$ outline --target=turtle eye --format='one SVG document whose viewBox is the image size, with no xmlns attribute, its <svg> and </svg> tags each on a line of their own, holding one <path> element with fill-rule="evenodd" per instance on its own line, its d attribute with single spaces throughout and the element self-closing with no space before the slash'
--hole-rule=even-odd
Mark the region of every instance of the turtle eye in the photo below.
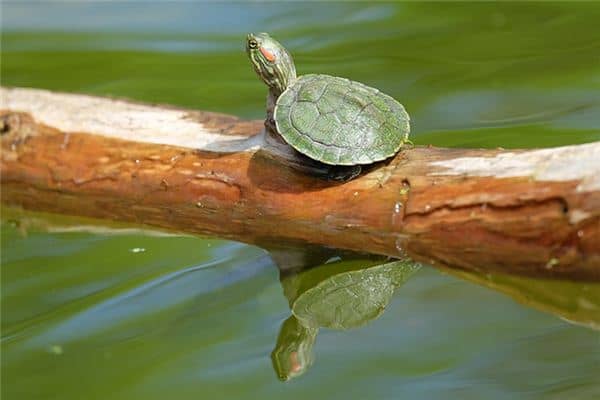
<svg viewBox="0 0 600 400">
<path fill-rule="evenodd" d="M 248 45 L 250 49 L 256 49 L 258 46 L 258 44 L 256 40 L 252 39 L 250 41 L 249 39 Z"/>
</svg>

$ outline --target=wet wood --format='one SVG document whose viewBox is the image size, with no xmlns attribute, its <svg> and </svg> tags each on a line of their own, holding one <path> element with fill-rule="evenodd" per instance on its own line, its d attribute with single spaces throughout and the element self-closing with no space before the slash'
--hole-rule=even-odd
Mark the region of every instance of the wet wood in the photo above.
<svg viewBox="0 0 600 400">
<path fill-rule="evenodd" d="M 407 254 L 420 261 L 456 269 L 488 271 L 600 281 L 600 143 L 539 150 L 510 150 L 450 149 L 418 146 L 402 152 L 385 164 L 378 165 L 351 182 L 337 183 L 304 174 L 290 167 L 290 154 L 264 143 L 262 121 L 246 121 L 220 114 L 146 105 L 118 100 L 26 89 L 1 89 L 0 104 L 2 143 L 2 202 L 28 209 L 140 223 L 180 232 L 215 235 L 265 246 L 307 243 L 393 256 Z"/>
</svg>

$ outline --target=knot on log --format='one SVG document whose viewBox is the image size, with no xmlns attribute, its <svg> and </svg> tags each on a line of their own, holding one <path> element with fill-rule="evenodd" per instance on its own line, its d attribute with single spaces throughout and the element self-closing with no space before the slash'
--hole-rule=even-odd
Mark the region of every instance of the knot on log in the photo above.
<svg viewBox="0 0 600 400">
<path fill-rule="evenodd" d="M 37 126 L 33 118 L 29 113 L 21 112 L 14 112 L 6 110 L 0 110 L 0 133 L 2 137 L 2 142 L 6 141 L 10 142 L 13 151 L 17 146 L 26 141 L 28 137 L 36 135 L 38 131 Z"/>
</svg>

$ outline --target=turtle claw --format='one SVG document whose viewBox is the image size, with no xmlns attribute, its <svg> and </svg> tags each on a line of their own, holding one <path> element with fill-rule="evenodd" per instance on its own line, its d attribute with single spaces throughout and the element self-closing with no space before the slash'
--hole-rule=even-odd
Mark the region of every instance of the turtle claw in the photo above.
<svg viewBox="0 0 600 400">
<path fill-rule="evenodd" d="M 274 119 L 271 114 L 271 116 L 267 116 L 266 120 L 265 118 L 264 126 L 265 126 L 267 130 L 269 130 L 273 132 L 277 132 L 276 123 Z"/>
<path fill-rule="evenodd" d="M 352 166 L 332 166 L 327 175 L 327 179 L 340 182 L 345 182 L 351 180 L 361 174 L 362 168 L 360 165 L 354 165 Z"/>
</svg>

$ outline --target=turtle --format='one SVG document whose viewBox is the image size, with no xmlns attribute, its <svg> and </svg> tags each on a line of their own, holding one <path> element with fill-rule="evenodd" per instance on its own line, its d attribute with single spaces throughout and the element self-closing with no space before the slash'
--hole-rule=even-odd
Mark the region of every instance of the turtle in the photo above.
<svg viewBox="0 0 600 400">
<path fill-rule="evenodd" d="M 346 330 L 362 326 L 377 318 L 383 313 L 395 290 L 404 284 L 413 273 L 420 269 L 421 265 L 408 259 L 383 262 L 381 258 L 367 258 L 363 256 L 352 260 L 342 259 L 326 263 L 308 270 L 282 277 L 281 281 L 292 315 L 283 322 L 276 345 L 271 355 L 273 366 L 280 380 L 285 381 L 301 375 L 308 370 L 314 360 L 313 349 L 319 329 L 323 327 L 331 329 Z"/>
<path fill-rule="evenodd" d="M 382 161 L 396 154 L 409 141 L 410 119 L 403 105 L 390 96 L 362 83 L 339 77 L 321 74 L 296 75 L 295 65 L 289 52 L 277 41 L 266 33 L 249 33 L 246 42 L 246 51 L 257 76 L 270 88 L 267 99 L 267 117 L 265 124 L 269 130 L 274 132 L 299 153 L 318 163 L 333 167 L 340 166 L 330 177 L 334 179 L 347 180 L 359 175 L 363 166 Z"/>
</svg>

